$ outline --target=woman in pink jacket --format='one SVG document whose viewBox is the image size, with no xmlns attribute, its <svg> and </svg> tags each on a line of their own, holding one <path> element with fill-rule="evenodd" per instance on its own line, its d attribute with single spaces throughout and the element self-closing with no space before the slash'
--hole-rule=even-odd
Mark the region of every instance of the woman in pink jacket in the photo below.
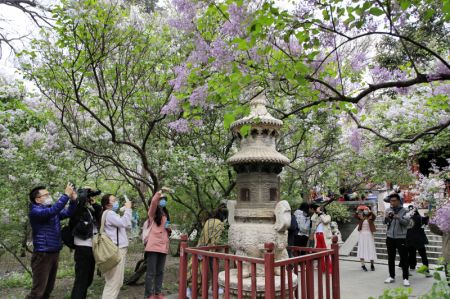
<svg viewBox="0 0 450 299">
<path fill-rule="evenodd" d="M 159 190 L 152 198 L 148 212 L 148 224 L 150 228 L 149 234 L 145 246 L 147 269 L 145 284 L 145 298 L 152 299 L 164 299 L 165 297 L 161 293 L 166 256 L 169 250 L 169 241 L 170 229 L 168 226 L 170 222 L 168 213 L 165 207 L 167 203 L 167 197 Z"/>
</svg>

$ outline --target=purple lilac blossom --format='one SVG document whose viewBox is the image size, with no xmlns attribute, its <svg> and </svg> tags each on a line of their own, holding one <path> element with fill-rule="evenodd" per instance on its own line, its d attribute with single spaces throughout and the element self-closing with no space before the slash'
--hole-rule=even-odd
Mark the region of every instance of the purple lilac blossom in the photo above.
<svg viewBox="0 0 450 299">
<path fill-rule="evenodd" d="M 226 35 L 233 36 L 239 36 L 242 32 L 242 23 L 243 23 L 245 19 L 244 10 L 242 6 L 239 6 L 234 3 L 232 3 L 228 8 L 229 18 L 223 25 L 221 29 L 221 32 Z"/>
<path fill-rule="evenodd" d="M 168 124 L 169 128 L 179 133 L 186 133 L 190 131 L 189 124 L 188 120 L 184 119 L 178 119 L 178 120 L 171 122 Z"/>
<path fill-rule="evenodd" d="M 367 58 L 366 53 L 362 52 L 359 52 L 354 55 L 351 56 L 350 65 L 350 66 L 354 71 L 358 72 L 362 70 L 366 65 L 366 60 Z"/>
<path fill-rule="evenodd" d="M 361 145 L 362 137 L 359 129 L 355 128 L 356 129 L 352 129 L 349 136 L 349 141 L 350 145 L 355 152 L 359 152 L 361 148 Z"/>
<path fill-rule="evenodd" d="M 41 137 L 41 135 L 39 132 L 35 131 L 37 130 L 33 127 L 27 131 L 24 135 L 23 138 L 23 142 L 26 147 L 28 147 L 32 146 L 34 142 L 38 141 Z"/>
<path fill-rule="evenodd" d="M 180 113 L 181 113 L 182 110 L 176 97 L 172 95 L 171 94 L 169 101 L 166 105 L 162 107 L 161 112 L 162 115 L 176 115 Z"/>
<path fill-rule="evenodd" d="M 188 72 L 186 65 L 182 64 L 184 65 L 176 66 L 174 72 L 176 77 L 168 82 L 173 86 L 174 90 L 174 91 L 178 91 L 183 87 L 185 86 L 187 82 Z"/>
<path fill-rule="evenodd" d="M 5 137 L 0 140 L 0 148 L 9 149 L 7 148 L 12 148 L 13 146 L 13 145 L 10 140 L 11 139 L 9 139 Z"/>
<path fill-rule="evenodd" d="M 190 96 L 189 101 L 192 106 L 195 106 L 206 107 L 206 99 L 208 95 L 208 88 L 207 84 L 202 86 L 195 88 Z"/>
<path fill-rule="evenodd" d="M 436 72 L 442 74 L 450 74 L 450 68 L 447 67 L 443 62 L 439 60 L 436 64 Z"/>
<path fill-rule="evenodd" d="M 179 15 L 178 19 L 171 19 L 167 22 L 173 27 L 180 30 L 190 32 L 194 30 L 195 28 L 194 20 L 196 15 L 196 8 L 194 4 L 189 0 L 173 0 L 172 2 L 176 9 Z"/>
<path fill-rule="evenodd" d="M 299 1 L 299 3 L 294 11 L 294 16 L 295 16 L 300 19 L 304 19 L 303 18 L 311 13 L 316 4 L 316 1 L 314 0 L 302 0 L 304 1 Z"/>
<path fill-rule="evenodd" d="M 215 59 L 212 66 L 218 69 L 221 69 L 227 64 L 231 62 L 234 58 L 231 51 L 228 48 L 228 47 L 227 43 L 223 40 L 219 38 L 212 42 L 211 47 L 211 54 Z"/>
<path fill-rule="evenodd" d="M 194 127 L 199 127 L 203 126 L 203 121 L 201 120 L 192 120 L 191 122 Z"/>
<path fill-rule="evenodd" d="M 291 35 L 289 41 L 289 45 L 290 53 L 295 56 L 297 56 L 301 54 L 302 48 L 298 41 L 298 39 L 293 35 Z"/>
<path fill-rule="evenodd" d="M 433 88 L 432 94 L 435 95 L 445 95 L 450 96 L 450 84 L 440 84 L 440 85 Z"/>
<path fill-rule="evenodd" d="M 209 54 L 210 50 L 210 46 L 208 44 L 201 36 L 197 35 L 196 38 L 196 43 L 195 41 L 196 46 L 195 50 L 191 53 L 188 59 L 189 62 L 194 63 L 207 63 L 208 61 Z"/>
<path fill-rule="evenodd" d="M 442 232 L 446 233 L 450 233 L 450 202 L 448 202 L 448 203 L 437 209 L 435 214 L 432 218 L 430 222 L 432 224 L 433 224 L 437 225 Z"/>
</svg>

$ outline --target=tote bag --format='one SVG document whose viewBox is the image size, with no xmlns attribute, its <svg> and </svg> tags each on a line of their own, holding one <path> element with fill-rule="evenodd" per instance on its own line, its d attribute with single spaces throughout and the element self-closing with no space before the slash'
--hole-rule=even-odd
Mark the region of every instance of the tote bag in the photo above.
<svg viewBox="0 0 450 299">
<path fill-rule="evenodd" d="M 118 244 L 114 244 L 110 237 L 105 233 L 104 228 L 106 218 L 107 210 L 102 217 L 100 230 L 98 234 L 93 237 L 93 252 L 94 258 L 99 269 L 103 273 L 107 272 L 116 266 L 121 260 Z"/>
</svg>

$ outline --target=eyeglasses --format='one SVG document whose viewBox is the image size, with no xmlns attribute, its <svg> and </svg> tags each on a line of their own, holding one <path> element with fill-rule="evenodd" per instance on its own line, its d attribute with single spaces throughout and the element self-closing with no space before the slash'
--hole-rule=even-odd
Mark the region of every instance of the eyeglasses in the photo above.
<svg viewBox="0 0 450 299">
<path fill-rule="evenodd" d="M 36 198 L 45 197 L 43 196 L 48 196 L 51 194 L 47 193 L 45 194 L 43 194 L 36 197 Z"/>
</svg>

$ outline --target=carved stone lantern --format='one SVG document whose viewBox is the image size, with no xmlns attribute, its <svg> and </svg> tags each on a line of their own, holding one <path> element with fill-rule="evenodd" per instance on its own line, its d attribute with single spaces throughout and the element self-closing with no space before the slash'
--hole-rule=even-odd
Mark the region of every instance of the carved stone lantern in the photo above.
<svg viewBox="0 0 450 299">
<path fill-rule="evenodd" d="M 267 111 L 266 106 L 267 102 L 265 96 L 262 94 L 251 101 L 251 110 L 248 116 L 234 122 L 231 126 L 232 133 L 240 139 L 240 148 L 238 152 L 227 160 L 227 163 L 233 167 L 237 173 L 236 184 L 236 188 L 238 197 L 234 217 L 236 222 L 273 222 L 275 204 L 279 201 L 280 188 L 279 175 L 285 165 L 289 164 L 289 159 L 276 150 L 276 139 L 279 135 L 279 130 L 284 123 L 280 120 L 275 118 Z M 240 129 L 245 125 L 250 125 L 251 129 L 247 136 L 241 136 Z"/>
<path fill-rule="evenodd" d="M 287 201 L 280 201 L 280 186 L 279 175 L 285 165 L 289 164 L 289 159 L 276 150 L 276 139 L 283 124 L 281 120 L 274 118 L 266 109 L 267 102 L 265 96 L 261 94 L 250 102 L 251 109 L 249 115 L 231 124 L 232 133 L 240 139 L 240 148 L 237 153 L 228 159 L 227 163 L 233 167 L 237 173 L 236 183 L 237 201 L 228 200 L 229 226 L 228 238 L 230 246 L 236 255 L 259 258 L 263 258 L 265 251 L 264 244 L 273 243 L 275 260 L 287 259 L 288 255 L 286 250 L 288 229 L 291 221 L 291 210 Z M 258 264 L 253 275 L 249 264 L 244 262 L 242 266 L 242 281 L 238 283 L 238 276 L 237 269 L 230 270 L 230 298 L 237 298 L 238 285 L 242 283 L 243 293 L 243 298 L 251 298 L 251 292 L 252 279 L 256 279 L 257 298 L 265 298 L 264 289 L 264 279 L 265 273 L 264 264 Z M 275 291 L 279 299 L 281 284 L 279 267 L 275 272 Z M 221 286 L 225 286 L 225 272 L 220 272 L 218 281 Z M 246 125 L 250 126 L 249 135 L 241 136 L 241 128 Z M 296 275 L 292 274 L 294 286 L 297 284 Z"/>
</svg>

